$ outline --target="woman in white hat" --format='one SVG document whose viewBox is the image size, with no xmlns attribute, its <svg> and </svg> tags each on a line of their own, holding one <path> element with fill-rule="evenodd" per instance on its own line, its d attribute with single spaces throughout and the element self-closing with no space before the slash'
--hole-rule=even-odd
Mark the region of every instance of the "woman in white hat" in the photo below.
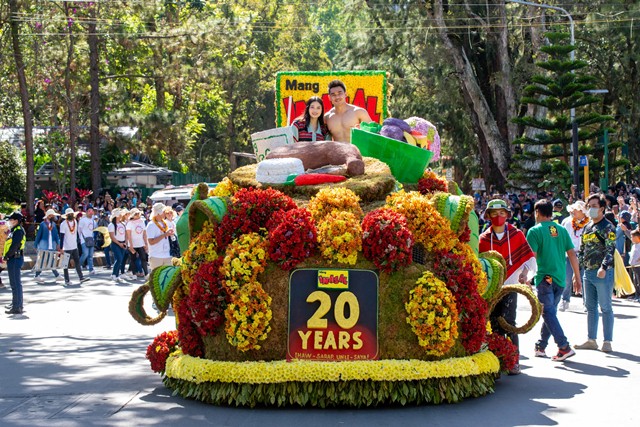
<svg viewBox="0 0 640 427">
<path fill-rule="evenodd" d="M 109 232 L 111 240 L 111 250 L 115 258 L 111 278 L 113 281 L 120 282 L 121 267 L 124 261 L 124 256 L 126 249 L 126 225 L 123 221 L 123 214 L 121 208 L 114 208 L 111 213 L 110 222 L 107 228 Z"/>
<path fill-rule="evenodd" d="M 60 223 L 61 246 L 64 252 L 68 253 L 70 255 L 70 259 L 74 261 L 76 271 L 81 282 L 89 281 L 89 277 L 84 277 L 80 264 L 80 260 L 78 248 L 78 224 L 75 218 L 76 214 L 71 208 L 67 208 L 64 213 L 65 219 Z M 63 272 L 66 286 L 71 285 L 68 268 L 64 268 Z"/>
<path fill-rule="evenodd" d="M 580 200 L 566 207 L 570 215 L 563 220 L 561 224 L 568 232 L 575 249 L 576 253 L 579 253 L 582 241 L 581 237 L 584 231 L 584 227 L 588 224 L 590 219 L 587 214 L 587 208 L 584 201 Z M 566 284 L 561 298 L 561 302 L 559 308 L 560 311 L 565 311 L 569 308 L 572 289 L 573 270 L 567 257 L 566 264 Z M 580 273 L 582 277 L 583 269 L 581 268 Z"/>
<path fill-rule="evenodd" d="M 37 231 L 34 243 L 37 250 L 42 251 L 61 251 L 60 242 L 60 237 L 55 220 L 59 215 L 54 209 L 48 209 L 45 213 L 44 219 L 40 224 Z M 42 284 L 45 280 L 40 276 L 43 270 L 38 270 L 35 274 L 36 282 Z M 51 269 L 52 272 L 57 281 L 62 281 L 62 278 L 56 269 Z"/>
<path fill-rule="evenodd" d="M 135 262 L 135 267 L 134 274 L 139 278 L 143 278 L 148 275 L 147 258 L 147 253 L 146 249 L 147 243 L 146 226 L 139 209 L 133 208 L 130 212 L 131 218 L 128 222 L 126 228 L 127 244 L 129 252 L 133 262 Z"/>
<path fill-rule="evenodd" d="M 171 265 L 172 258 L 170 252 L 170 239 L 175 237 L 175 232 L 170 221 L 166 217 L 167 213 L 166 206 L 162 203 L 154 203 L 152 211 L 152 219 L 147 226 L 146 231 L 147 238 L 149 245 L 149 265 L 152 270 L 159 266 L 166 265 Z"/>
</svg>

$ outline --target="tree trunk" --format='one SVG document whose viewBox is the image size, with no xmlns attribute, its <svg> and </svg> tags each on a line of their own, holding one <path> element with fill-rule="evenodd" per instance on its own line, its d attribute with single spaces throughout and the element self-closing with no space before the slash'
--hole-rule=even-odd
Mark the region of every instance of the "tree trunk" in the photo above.
<svg viewBox="0 0 640 427">
<path fill-rule="evenodd" d="M 35 184 L 34 159 L 33 132 L 33 117 L 29 97 L 22 51 L 19 39 L 19 22 L 15 19 L 19 19 L 19 8 L 17 0 L 9 0 L 9 10 L 10 8 L 9 20 L 12 42 L 13 54 L 16 65 L 16 71 L 18 80 L 24 125 L 27 175 L 26 176 L 26 199 L 29 216 L 32 217 L 34 212 Z"/>
<path fill-rule="evenodd" d="M 100 119 L 99 115 L 100 107 L 99 78 L 99 61 L 98 40 L 96 20 L 96 8 L 99 7 L 97 3 L 91 9 L 91 20 L 88 26 L 88 39 L 90 66 L 89 70 L 90 74 L 90 130 L 89 139 L 91 166 L 91 180 L 92 190 L 95 196 L 100 195 L 102 188 L 102 182 L 100 156 L 100 138 L 99 125 Z"/>
<path fill-rule="evenodd" d="M 483 164 L 483 171 L 487 171 L 488 167 L 494 162 L 496 167 L 491 173 L 494 177 L 484 176 L 485 180 L 496 185 L 498 189 L 503 189 L 506 183 L 511 157 L 511 151 L 510 139 L 514 136 L 509 134 L 511 126 L 505 124 L 505 119 L 511 119 L 509 109 L 512 108 L 515 115 L 515 100 L 511 83 L 510 65 L 508 61 L 508 49 L 501 45 L 507 43 L 506 34 L 499 36 L 500 43 L 493 48 L 497 51 L 505 49 L 496 55 L 502 59 L 499 68 L 498 85 L 504 86 L 498 94 L 502 100 L 493 102 L 499 115 L 494 114 L 486 95 L 482 91 L 481 84 L 463 47 L 455 37 L 449 33 L 443 15 L 443 0 L 435 0 L 433 7 L 433 14 L 440 37 L 442 41 L 448 57 L 456 69 L 460 88 L 467 102 L 468 110 L 472 117 L 472 124 L 477 135 L 480 152 L 490 154 L 491 159 L 481 159 Z M 496 82 L 491 83 L 495 93 Z M 497 76 L 489 75 L 490 80 Z M 502 124 L 502 133 L 498 118 Z M 482 146 L 486 144 L 487 151 Z M 493 28 L 488 32 L 497 30 Z"/>
<path fill-rule="evenodd" d="M 77 154 L 76 149 L 77 131 L 78 133 L 77 119 L 71 85 L 71 69 L 75 46 L 75 37 L 73 33 L 72 26 L 68 26 L 69 42 L 67 52 L 67 58 L 64 76 L 65 98 L 67 106 L 68 123 L 69 127 L 70 169 L 70 188 L 69 193 L 70 205 L 72 205 L 76 198 L 75 187 L 76 189 L 76 160 Z M 64 5 L 67 22 L 70 18 L 69 13 L 69 6 L 66 1 Z"/>
</svg>

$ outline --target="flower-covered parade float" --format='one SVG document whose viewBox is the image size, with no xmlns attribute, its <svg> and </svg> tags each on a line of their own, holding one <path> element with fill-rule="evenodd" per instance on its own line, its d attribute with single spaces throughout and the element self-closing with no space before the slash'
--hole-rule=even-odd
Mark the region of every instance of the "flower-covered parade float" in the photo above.
<svg viewBox="0 0 640 427">
<path fill-rule="evenodd" d="M 491 393 L 497 377 L 517 364 L 517 349 L 505 336 L 490 332 L 489 309 L 507 292 L 515 291 L 525 295 L 532 305 L 532 316 L 524 327 L 514 328 L 520 334 L 530 329 L 540 316 L 538 302 L 526 286 L 504 286 L 504 260 L 496 253 L 477 254 L 478 224 L 471 197 L 460 194 L 456 185 L 423 168 L 416 179 L 397 183 L 387 163 L 363 153 L 365 174 L 336 183 L 309 185 L 266 184 L 255 181 L 257 164 L 239 168 L 212 189 L 200 183 L 176 227 L 182 255 L 173 265 L 155 268 L 148 282 L 133 293 L 129 309 L 134 318 L 145 325 L 160 322 L 172 304 L 178 330 L 161 333 L 146 350 L 153 370 L 161 374 L 165 386 L 182 396 L 220 405 L 256 406 L 365 406 L 454 402 Z M 143 308 L 143 299 L 149 292 L 160 313 L 151 318 Z M 359 148 L 365 144 L 354 129 L 351 141 Z M 386 138 L 372 130 L 364 138 Z M 425 152 L 420 142 L 411 148 Z"/>
</svg>

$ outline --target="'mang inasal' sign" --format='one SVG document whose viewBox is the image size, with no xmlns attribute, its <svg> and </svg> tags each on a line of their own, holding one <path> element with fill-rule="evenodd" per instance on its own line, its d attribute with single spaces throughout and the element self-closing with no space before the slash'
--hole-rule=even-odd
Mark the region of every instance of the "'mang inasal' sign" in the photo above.
<svg viewBox="0 0 640 427">
<path fill-rule="evenodd" d="M 323 269 L 299 269 L 291 272 L 289 287 L 289 319 L 287 360 L 299 359 L 303 360 L 340 361 L 378 359 L 378 277 L 375 272 L 367 270 Z"/>
</svg>

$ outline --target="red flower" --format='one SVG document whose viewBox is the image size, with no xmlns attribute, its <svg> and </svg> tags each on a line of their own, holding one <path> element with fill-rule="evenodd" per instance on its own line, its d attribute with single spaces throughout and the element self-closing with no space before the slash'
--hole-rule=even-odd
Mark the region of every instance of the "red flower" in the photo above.
<svg viewBox="0 0 640 427">
<path fill-rule="evenodd" d="M 224 322 L 224 311 L 230 299 L 225 288 L 222 284 L 223 277 L 220 272 L 223 257 L 221 256 L 213 262 L 204 263 L 200 265 L 190 284 L 190 292 L 183 303 L 188 307 L 187 316 L 189 320 L 197 329 L 201 336 L 212 336 L 216 334 L 219 328 Z"/>
<path fill-rule="evenodd" d="M 446 283 L 448 288 L 452 291 L 456 299 L 460 317 L 459 331 L 462 345 L 468 353 L 472 354 L 478 352 L 484 341 L 486 333 L 486 320 L 488 307 L 486 302 L 478 292 L 478 283 L 470 264 L 466 263 L 463 255 L 457 255 L 449 252 L 445 253 L 436 253 L 433 271 L 435 275 Z"/>
<path fill-rule="evenodd" d="M 170 331 L 159 334 L 147 348 L 146 357 L 150 362 L 151 368 L 154 372 L 161 373 L 165 372 L 166 361 L 170 353 L 174 351 L 178 343 L 178 331 Z"/>
<path fill-rule="evenodd" d="M 502 371 L 508 371 L 514 368 L 518 362 L 519 356 L 517 346 L 510 341 L 507 337 L 493 332 L 492 334 L 488 335 L 487 339 L 489 350 L 497 356 L 500 361 L 500 366 Z"/>
<path fill-rule="evenodd" d="M 232 241 L 240 235 L 254 232 L 258 232 L 261 228 L 266 228 L 269 221 L 274 213 L 280 211 L 285 211 L 298 208 L 295 202 L 290 197 L 279 191 L 270 188 L 263 190 L 262 189 L 244 188 L 235 193 L 228 208 L 227 213 L 223 218 L 217 230 L 217 238 L 219 247 L 224 248 Z"/>
<path fill-rule="evenodd" d="M 432 171 L 426 171 L 423 176 L 418 182 L 418 189 L 420 193 L 424 195 L 432 193 L 439 191 L 448 192 L 448 185 L 446 179 L 438 176 Z"/>
<path fill-rule="evenodd" d="M 412 262 L 412 256 L 414 240 L 412 235 L 407 226 L 406 218 L 400 213 L 388 208 L 381 208 L 370 212 L 364 218 L 362 223 L 363 237 L 363 253 L 365 258 L 373 262 L 381 270 L 388 273 L 395 271 L 401 267 L 408 265 Z"/>
<path fill-rule="evenodd" d="M 269 230 L 269 255 L 270 259 L 278 263 L 285 270 L 290 270 L 314 253 L 317 247 L 317 232 L 315 224 L 309 211 L 304 208 L 299 208 L 286 211 L 281 211 L 275 213 L 267 226 Z"/>
<path fill-rule="evenodd" d="M 187 354 L 196 357 L 200 357 L 204 356 L 204 344 L 195 324 L 191 321 L 189 304 L 187 302 L 185 297 L 178 305 L 178 307 L 174 307 L 178 316 L 179 321 L 178 326 L 178 333 L 180 346 L 184 354 Z"/>
</svg>

